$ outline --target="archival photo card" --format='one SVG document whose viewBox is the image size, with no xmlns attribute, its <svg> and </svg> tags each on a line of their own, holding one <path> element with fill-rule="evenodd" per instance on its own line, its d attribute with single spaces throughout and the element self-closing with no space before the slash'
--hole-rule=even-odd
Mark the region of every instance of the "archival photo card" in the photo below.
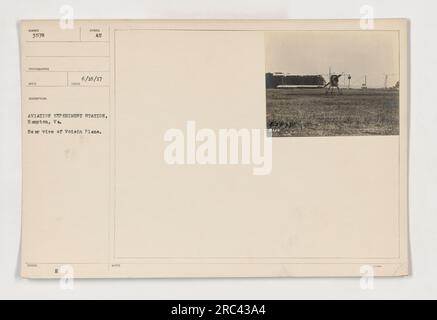
<svg viewBox="0 0 437 320">
<path fill-rule="evenodd" d="M 303 31 L 265 32 L 267 127 L 272 130 L 273 137 L 312 137 L 335 136 L 399 136 L 400 43 L 398 31 L 364 31 Z"/>
<path fill-rule="evenodd" d="M 376 20 L 373 30 L 363 31 L 358 20 L 229 20 L 224 21 L 122 20 L 76 20 L 73 29 L 64 30 L 53 20 L 25 20 L 20 23 L 21 36 L 23 183 L 21 276 L 29 279 L 64 278 L 73 274 L 75 278 L 105 278 L 360 277 L 369 273 L 377 277 L 396 277 L 409 275 L 408 208 L 408 23 L 404 20 Z"/>
</svg>

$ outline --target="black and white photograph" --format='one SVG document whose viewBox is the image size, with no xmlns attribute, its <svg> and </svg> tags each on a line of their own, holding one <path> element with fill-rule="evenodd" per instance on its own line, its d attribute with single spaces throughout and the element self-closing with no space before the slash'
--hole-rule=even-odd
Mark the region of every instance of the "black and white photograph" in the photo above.
<svg viewBox="0 0 437 320">
<path fill-rule="evenodd" d="M 267 128 L 272 130 L 274 137 L 298 137 L 399 135 L 399 91 L 400 87 L 399 62 L 399 39 L 397 31 L 295 31 L 291 32 L 270 32 L 265 34 L 266 55 Z"/>
</svg>

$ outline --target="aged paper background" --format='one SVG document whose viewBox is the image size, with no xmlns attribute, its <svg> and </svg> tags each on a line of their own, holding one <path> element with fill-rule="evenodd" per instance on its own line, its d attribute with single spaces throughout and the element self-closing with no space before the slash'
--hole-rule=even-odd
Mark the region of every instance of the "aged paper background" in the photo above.
<svg viewBox="0 0 437 320">
<path fill-rule="evenodd" d="M 378 137 L 281 138 L 273 140 L 273 171 L 270 176 L 256 177 L 245 166 L 203 167 L 194 166 L 170 167 L 163 162 L 163 133 L 169 128 L 183 128 L 187 120 L 195 120 L 199 126 L 207 128 L 265 128 L 265 54 L 264 31 L 291 30 L 360 30 L 358 21 L 77 21 L 74 30 L 60 30 L 56 21 L 23 21 L 22 26 L 23 118 L 23 241 L 22 274 L 26 277 L 59 277 L 59 267 L 73 265 L 76 277 L 178 277 L 359 276 L 362 265 L 372 265 L 379 276 L 408 275 L 407 205 L 407 53 L 406 22 L 397 20 L 377 21 L 376 29 L 399 32 L 401 65 L 401 136 Z M 98 129 L 101 135 L 29 135 L 28 113 L 105 113 L 109 119 L 64 120 L 63 126 Z M 75 86 L 76 80 L 89 73 L 103 77 L 99 86 Z M 44 39 L 31 39 L 37 28 L 47 35 Z M 103 36 L 96 42 L 88 37 L 99 29 Z M 211 80 L 204 81 L 204 74 L 215 74 Z"/>
</svg>

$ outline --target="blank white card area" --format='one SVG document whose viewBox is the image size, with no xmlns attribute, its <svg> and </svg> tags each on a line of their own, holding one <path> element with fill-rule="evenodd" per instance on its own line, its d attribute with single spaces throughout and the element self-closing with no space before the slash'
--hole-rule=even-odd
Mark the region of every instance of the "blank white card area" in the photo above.
<svg viewBox="0 0 437 320">
<path fill-rule="evenodd" d="M 262 177 L 252 175 L 252 168 L 243 165 L 223 166 L 170 166 L 164 162 L 164 133 L 170 128 L 185 129 L 187 121 L 194 120 L 198 129 L 205 128 L 265 128 L 265 81 L 264 36 L 262 32 L 151 31 L 115 31 L 115 126 L 114 130 L 115 198 L 115 258 L 339 258 L 395 257 L 398 253 L 398 218 L 399 192 L 397 187 L 399 170 L 396 160 L 399 154 L 397 137 L 355 138 L 316 138 L 310 139 L 276 138 L 273 145 L 273 170 L 271 175 Z M 380 194 L 381 184 L 386 185 L 387 194 Z M 344 168 L 339 172 L 332 171 L 333 166 Z"/>
</svg>

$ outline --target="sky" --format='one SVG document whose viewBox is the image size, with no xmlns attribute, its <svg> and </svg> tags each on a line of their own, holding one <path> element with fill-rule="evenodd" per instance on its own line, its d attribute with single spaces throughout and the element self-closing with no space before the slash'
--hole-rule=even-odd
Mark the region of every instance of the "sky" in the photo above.
<svg viewBox="0 0 437 320">
<path fill-rule="evenodd" d="M 283 32 L 269 32 L 265 33 L 266 57 L 266 71 L 289 73 L 297 75 L 306 74 L 321 74 L 327 76 L 330 66 L 333 73 L 340 73 L 344 72 L 352 76 L 351 87 L 361 87 L 366 75 L 368 87 L 383 87 L 385 83 L 385 76 L 388 75 L 388 86 L 394 86 L 399 79 L 399 40 L 397 31 L 285 31 Z M 343 78 L 340 83 L 343 84 Z"/>
</svg>

